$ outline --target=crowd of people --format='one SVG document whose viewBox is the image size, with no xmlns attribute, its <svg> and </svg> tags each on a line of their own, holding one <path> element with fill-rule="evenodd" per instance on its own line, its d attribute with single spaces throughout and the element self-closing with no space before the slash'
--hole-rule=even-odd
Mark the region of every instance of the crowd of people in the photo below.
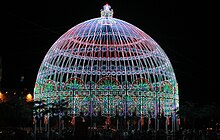
<svg viewBox="0 0 220 140">
<path fill-rule="evenodd" d="M 41 132 L 37 131 L 34 135 L 34 131 L 30 130 L 30 131 L 13 128 L 13 129 L 9 128 L 11 129 L 0 129 L 0 140 L 54 140 L 88 140 L 141 140 L 220 140 L 220 130 L 204 130 L 186 129 L 182 129 L 173 133 L 172 131 L 168 131 L 168 133 L 163 130 L 156 131 L 152 130 L 146 131 L 139 131 L 135 130 L 125 131 L 117 131 L 110 129 L 106 129 L 86 130 L 78 132 L 77 131 L 69 128 L 64 130 L 59 134 L 58 130 L 54 130 L 52 129 L 48 135 L 48 133 L 43 131 Z"/>
</svg>

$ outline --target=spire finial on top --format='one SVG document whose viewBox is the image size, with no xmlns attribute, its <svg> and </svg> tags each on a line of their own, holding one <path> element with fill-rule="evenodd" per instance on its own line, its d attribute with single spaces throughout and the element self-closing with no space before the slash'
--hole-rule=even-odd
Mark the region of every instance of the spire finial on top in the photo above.
<svg viewBox="0 0 220 140">
<path fill-rule="evenodd" d="M 104 5 L 103 8 L 102 10 L 101 8 L 101 17 L 106 18 L 113 17 L 113 8 L 112 10 L 110 5 L 108 5 L 108 3 Z"/>
</svg>

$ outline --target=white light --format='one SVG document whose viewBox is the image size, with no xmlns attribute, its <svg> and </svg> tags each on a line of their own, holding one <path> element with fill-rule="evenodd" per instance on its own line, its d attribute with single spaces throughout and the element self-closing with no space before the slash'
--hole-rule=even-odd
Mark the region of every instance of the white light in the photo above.
<svg viewBox="0 0 220 140">
<path fill-rule="evenodd" d="M 109 11 L 111 8 L 111 6 L 107 4 L 106 5 L 105 4 L 103 8 L 105 8 L 103 9 Z"/>
</svg>

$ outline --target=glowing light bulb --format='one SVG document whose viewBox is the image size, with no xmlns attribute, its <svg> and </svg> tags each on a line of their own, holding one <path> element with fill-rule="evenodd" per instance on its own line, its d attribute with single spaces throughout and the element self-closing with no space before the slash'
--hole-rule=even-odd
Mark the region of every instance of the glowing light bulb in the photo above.
<svg viewBox="0 0 220 140">
<path fill-rule="evenodd" d="M 111 8 L 111 6 L 107 4 L 105 5 L 104 6 L 104 10 L 105 10 L 109 11 Z"/>
<path fill-rule="evenodd" d="M 27 94 L 26 99 L 27 102 L 29 102 L 33 100 L 32 96 L 29 92 L 29 94 Z"/>
</svg>

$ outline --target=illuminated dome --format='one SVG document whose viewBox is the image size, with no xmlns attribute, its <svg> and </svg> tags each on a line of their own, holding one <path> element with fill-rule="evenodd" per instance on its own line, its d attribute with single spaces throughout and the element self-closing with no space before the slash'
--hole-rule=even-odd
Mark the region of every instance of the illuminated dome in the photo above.
<svg viewBox="0 0 220 140">
<path fill-rule="evenodd" d="M 80 116 L 81 114 L 85 116 L 97 116 L 101 113 L 101 116 L 137 116 L 154 118 L 158 115 L 170 116 L 174 110 L 178 110 L 179 104 L 178 87 L 173 68 L 167 56 L 160 46 L 149 36 L 140 29 L 129 23 L 119 19 L 113 18 L 113 11 L 109 5 L 105 5 L 103 10 L 101 10 L 101 17 L 85 21 L 71 28 L 56 41 L 49 50 L 44 58 L 39 70 L 36 81 L 34 92 L 34 101 L 42 101 L 48 104 L 64 100 L 68 102 L 68 115 Z"/>
</svg>

